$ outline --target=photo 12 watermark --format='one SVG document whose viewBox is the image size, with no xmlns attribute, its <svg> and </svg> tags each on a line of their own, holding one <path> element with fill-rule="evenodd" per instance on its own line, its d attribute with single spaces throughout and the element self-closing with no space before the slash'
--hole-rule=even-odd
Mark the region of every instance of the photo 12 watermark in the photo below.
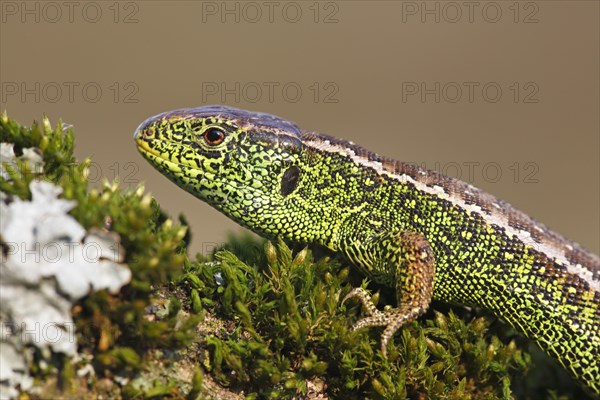
<svg viewBox="0 0 600 400">
<path fill-rule="evenodd" d="M 526 1 L 401 1 L 401 22 L 406 23 L 467 23 L 471 24 L 480 23 L 493 24 L 506 21 L 518 24 L 535 24 L 540 22 L 540 6 L 538 2 Z"/>
<path fill-rule="evenodd" d="M 533 161 L 516 161 L 510 164 L 494 161 L 483 161 L 441 162 L 437 161 L 432 163 L 423 162 L 419 163 L 413 163 L 421 168 L 434 171 L 447 176 L 451 176 L 458 179 L 472 184 L 478 181 L 490 183 L 495 183 L 508 180 L 513 183 L 518 184 L 535 184 L 540 182 L 539 177 L 539 173 L 540 169 L 539 164 Z"/>
<path fill-rule="evenodd" d="M 137 83 L 132 81 L 122 82 L 114 81 L 105 83 L 93 81 L 80 82 L 76 81 L 52 81 L 48 82 L 32 81 L 1 81 L 0 86 L 0 101 L 3 105 L 9 102 L 32 103 L 71 103 L 81 102 L 93 104 L 104 102 L 110 102 L 124 104 L 138 103 L 140 87 Z"/>
<path fill-rule="evenodd" d="M 477 103 L 481 102 L 490 103 L 498 103 L 502 101 L 509 101 L 514 103 L 527 104 L 532 104 L 539 103 L 540 86 L 535 81 L 520 82 L 516 81 L 503 83 L 494 81 L 463 81 L 459 82 L 455 81 L 446 82 L 434 81 L 404 81 L 401 85 L 401 101 L 404 103 L 414 102 L 427 103 Z"/>
<path fill-rule="evenodd" d="M 339 98 L 340 86 L 334 81 L 319 82 L 273 81 L 253 81 L 249 82 L 231 81 L 212 81 L 210 82 L 202 82 L 201 87 L 201 99 L 203 103 L 213 102 L 228 103 L 255 103 L 260 102 L 277 103 L 281 102 L 290 103 L 307 102 L 328 104 L 339 103 Z"/>
<path fill-rule="evenodd" d="M 141 183 L 138 175 L 139 171 L 139 166 L 137 162 L 131 161 L 124 161 L 122 162 L 116 161 L 108 165 L 103 165 L 97 162 L 91 161 L 86 166 L 81 173 L 80 163 L 69 163 L 67 173 L 72 177 L 76 174 L 82 173 L 84 178 L 86 178 L 88 183 L 93 184 L 105 181 L 118 181 L 119 183 L 133 185 Z"/>
<path fill-rule="evenodd" d="M 309 22 L 326 24 L 339 23 L 340 2 L 328 1 L 201 1 L 201 23 L 215 22 L 222 23 L 290 23 Z"/>
<path fill-rule="evenodd" d="M 5 340 L 17 337 L 21 343 L 30 343 L 50 345 L 61 342 L 76 343 L 75 323 L 70 321 L 34 322 L 22 322 L 18 323 L 9 321 L 2 321 L 0 324 L 0 339 Z"/>
<path fill-rule="evenodd" d="M 1 20 L 3 24 L 8 23 L 81 23 L 96 24 L 104 20 L 118 24 L 131 24 L 139 22 L 140 8 L 140 2 L 128 1 L 0 1 Z"/>
<path fill-rule="evenodd" d="M 140 169 L 138 163 L 133 161 L 115 161 L 107 165 L 92 161 L 85 161 L 84 163 L 72 162 L 65 165 L 63 176 L 70 181 L 84 179 L 90 184 L 100 183 L 104 181 L 110 182 L 117 181 L 122 184 L 135 185 L 141 182 L 140 178 L 138 175 Z M 42 163 L 30 163 L 29 168 L 20 171 L 20 174 L 28 177 L 32 180 L 45 180 L 44 173 L 44 168 Z M 0 170 L 2 173 L 0 176 L 8 177 L 3 164 Z M 7 168 L 14 169 L 14 165 Z"/>
<path fill-rule="evenodd" d="M 18 242 L 2 241 L 2 252 L 0 252 L 0 260 L 3 264 L 9 260 L 23 264 L 35 263 L 36 264 L 74 264 L 79 262 L 94 263 L 98 263 L 104 260 L 117 260 L 122 259 L 124 255 L 122 246 L 116 241 L 111 243 L 101 242 L 97 242 L 93 240 L 88 240 L 84 242 L 56 241 L 26 243 L 28 242 Z"/>
</svg>

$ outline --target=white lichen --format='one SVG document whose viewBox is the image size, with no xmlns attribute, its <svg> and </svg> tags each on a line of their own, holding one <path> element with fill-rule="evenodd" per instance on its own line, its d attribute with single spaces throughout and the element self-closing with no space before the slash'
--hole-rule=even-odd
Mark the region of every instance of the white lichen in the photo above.
<svg viewBox="0 0 600 400">
<path fill-rule="evenodd" d="M 19 170 L 17 160 L 24 161 L 28 166 L 29 172 L 39 174 L 43 173 L 43 160 L 37 148 L 24 148 L 21 156 L 17 157 L 14 152 L 14 143 L 0 143 L 0 177 L 9 180 L 10 176 L 5 166 L 8 165 L 12 170 L 17 171 Z"/>
<path fill-rule="evenodd" d="M 77 345 L 72 317 L 70 311 L 75 301 L 94 291 L 106 289 L 115 294 L 131 280 L 131 272 L 123 262 L 124 254 L 117 235 L 98 230 L 87 232 L 68 212 L 75 206 L 75 202 L 58 198 L 62 190 L 51 183 L 43 181 L 32 181 L 30 185 L 32 196 L 31 202 L 15 198 L 8 202 L 8 196 L 0 198 L 0 233 L 3 249 L 0 262 L 0 354 L 0 398 L 16 397 L 18 390 L 28 390 L 33 382 L 28 373 L 27 349 L 36 347 L 44 353 L 59 352 L 72 356 L 77 354 Z M 3 146 L 2 151 L 8 153 L 7 147 Z"/>
</svg>

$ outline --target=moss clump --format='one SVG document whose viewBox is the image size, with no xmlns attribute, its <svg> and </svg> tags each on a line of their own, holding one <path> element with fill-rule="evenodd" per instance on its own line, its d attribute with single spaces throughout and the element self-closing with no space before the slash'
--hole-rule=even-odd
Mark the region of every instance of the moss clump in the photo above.
<svg viewBox="0 0 600 400">
<path fill-rule="evenodd" d="M 209 261 L 186 264 L 186 273 L 182 278 L 190 295 L 189 307 L 196 312 L 207 312 L 227 322 L 212 330 L 213 334 L 205 339 L 208 349 L 201 360 L 206 370 L 222 385 L 243 393 L 249 398 L 309 398 L 317 393 L 326 397 L 350 399 L 491 399 L 588 398 L 579 385 L 567 376 L 558 364 L 513 330 L 485 312 L 435 303 L 424 317 L 400 330 L 388 348 L 388 359 L 383 359 L 379 350 L 381 329 L 366 329 L 354 332 L 349 329 L 360 315 L 359 305 L 350 303 L 340 306 L 340 300 L 355 286 L 360 285 L 360 275 L 337 258 L 332 258 L 319 248 L 305 248 L 293 253 L 284 242 L 275 245 L 245 236 L 235 237 Z M 384 289 L 373 297 L 384 304 L 394 304 L 394 291 Z M 368 281 L 362 281 L 363 288 L 369 286 Z M 369 288 L 374 291 L 382 289 L 374 286 Z M 535 369 L 530 361 L 536 359 Z M 256 250 L 263 246 L 263 254 Z"/>
<path fill-rule="evenodd" d="M 189 284 L 193 309 L 207 307 L 211 312 L 235 322 L 207 339 L 209 354 L 204 361 L 205 366 L 220 383 L 235 390 L 243 390 L 253 398 L 289 398 L 307 394 L 315 380 L 324 380 L 326 393 L 333 398 L 511 398 L 511 375 L 522 374 L 529 364 L 529 357 L 518 348 L 513 340 L 506 345 L 488 331 L 490 321 L 483 316 L 466 322 L 451 312 L 447 315 L 431 311 L 429 318 L 404 328 L 389 347 L 389 359 L 383 359 L 379 350 L 379 331 L 375 329 L 351 332 L 348 314 L 358 316 L 360 310 L 354 304 L 349 311 L 339 302 L 350 289 L 348 268 L 326 257 L 315 260 L 307 248 L 294 255 L 283 242 L 274 247 L 268 242 L 265 249 L 267 264 L 249 266 L 228 250 L 216 252 L 216 262 L 189 264 L 184 279 Z"/>
</svg>

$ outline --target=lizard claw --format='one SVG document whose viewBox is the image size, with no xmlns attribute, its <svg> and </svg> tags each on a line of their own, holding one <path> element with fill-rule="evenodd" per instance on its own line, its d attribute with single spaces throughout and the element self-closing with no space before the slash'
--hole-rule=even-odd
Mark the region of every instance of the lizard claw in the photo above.
<svg viewBox="0 0 600 400">
<path fill-rule="evenodd" d="M 366 311 L 367 315 L 371 316 L 382 313 L 378 310 L 373 302 L 370 294 L 363 288 L 359 287 L 360 288 L 355 288 L 350 291 L 342 300 L 341 304 L 343 304 L 349 299 L 354 298 L 358 298 L 362 305 Z"/>
<path fill-rule="evenodd" d="M 351 298 L 358 298 L 365 310 L 366 316 L 362 318 L 356 323 L 353 325 L 352 330 L 354 331 L 366 326 L 379 326 L 386 325 L 385 323 L 381 323 L 381 321 L 385 321 L 385 313 L 377 309 L 368 292 L 364 289 L 359 287 L 353 289 L 346 295 L 342 301 L 342 305 L 347 300 Z"/>
<path fill-rule="evenodd" d="M 347 300 L 354 297 L 358 298 L 365 309 L 366 316 L 362 317 L 359 321 L 352 326 L 351 330 L 355 331 L 364 327 L 384 326 L 385 328 L 381 338 L 381 349 L 383 357 L 387 359 L 387 346 L 397 330 L 407 323 L 417 318 L 424 310 L 418 307 L 414 308 L 410 308 L 406 306 L 397 308 L 390 308 L 380 312 L 376 307 L 367 291 L 362 288 L 354 288 L 342 299 L 342 304 Z"/>
<path fill-rule="evenodd" d="M 341 303 L 342 305 L 349 299 L 355 297 L 359 297 L 359 299 L 363 296 L 367 296 L 368 298 L 368 295 L 364 289 L 360 288 L 354 288 L 342 299 Z"/>
</svg>

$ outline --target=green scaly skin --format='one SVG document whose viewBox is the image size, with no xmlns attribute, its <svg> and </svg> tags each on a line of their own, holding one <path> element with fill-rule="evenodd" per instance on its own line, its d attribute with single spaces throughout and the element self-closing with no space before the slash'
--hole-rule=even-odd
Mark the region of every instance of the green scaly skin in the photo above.
<svg viewBox="0 0 600 400">
<path fill-rule="evenodd" d="M 500 200 L 465 183 L 413 165 L 388 159 L 369 152 L 349 142 L 299 129 L 295 124 L 271 115 L 218 106 L 209 106 L 163 113 L 143 122 L 134 134 L 139 150 L 154 167 L 179 186 L 218 209 L 233 220 L 267 238 L 281 237 L 298 243 L 317 243 L 342 254 L 375 282 L 396 288 L 399 307 L 379 311 L 363 289 L 354 289 L 346 298 L 355 297 L 363 303 L 367 314 L 354 327 L 384 326 L 382 353 L 398 328 L 416 318 L 426 310 L 432 299 L 486 308 L 538 343 L 544 351 L 556 359 L 581 382 L 596 393 L 600 393 L 600 259 Z"/>
</svg>

